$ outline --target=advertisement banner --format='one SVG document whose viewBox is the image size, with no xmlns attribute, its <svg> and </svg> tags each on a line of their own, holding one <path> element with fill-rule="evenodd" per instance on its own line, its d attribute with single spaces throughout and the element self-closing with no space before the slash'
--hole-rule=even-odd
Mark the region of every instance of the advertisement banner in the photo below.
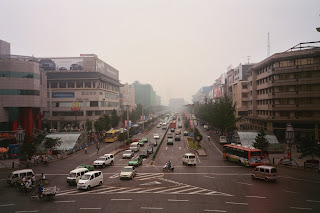
<svg viewBox="0 0 320 213">
<path fill-rule="evenodd" d="M 190 127 L 193 128 L 193 120 L 190 120 Z"/>
<path fill-rule="evenodd" d="M 52 93 L 52 98 L 74 98 L 74 93 L 73 92 L 71 93 Z"/>
<path fill-rule="evenodd" d="M 129 128 L 131 128 L 132 124 L 131 120 L 129 120 Z"/>
<path fill-rule="evenodd" d="M 126 119 L 125 121 L 125 128 L 129 127 L 128 126 L 128 123 Z"/>
<path fill-rule="evenodd" d="M 83 58 L 43 58 L 39 60 L 39 68 L 42 69 L 46 71 L 57 71 L 76 70 L 83 70 Z"/>
</svg>

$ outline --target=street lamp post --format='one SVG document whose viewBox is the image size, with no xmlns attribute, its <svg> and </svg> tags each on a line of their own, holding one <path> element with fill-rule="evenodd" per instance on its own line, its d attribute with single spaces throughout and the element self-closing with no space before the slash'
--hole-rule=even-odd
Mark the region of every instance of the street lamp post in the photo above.
<svg viewBox="0 0 320 213">
<path fill-rule="evenodd" d="M 20 146 L 23 144 L 25 136 L 25 132 L 24 131 L 21 127 L 20 125 L 17 130 L 16 137 L 17 144 Z"/>
<path fill-rule="evenodd" d="M 130 105 L 127 105 L 127 134 L 129 140 L 129 109 Z"/>
<path fill-rule="evenodd" d="M 289 122 L 286 127 L 286 131 L 285 133 L 288 146 L 289 145 L 290 161 L 290 162 L 292 161 L 292 157 L 291 148 L 294 141 L 294 131 L 292 126 Z"/>
<path fill-rule="evenodd" d="M 142 103 L 142 130 L 144 130 L 144 106 Z"/>
</svg>

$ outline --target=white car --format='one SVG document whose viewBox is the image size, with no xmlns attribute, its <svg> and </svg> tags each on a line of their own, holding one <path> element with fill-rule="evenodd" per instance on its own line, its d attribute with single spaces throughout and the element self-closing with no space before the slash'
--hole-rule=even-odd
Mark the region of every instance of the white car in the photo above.
<svg viewBox="0 0 320 213">
<path fill-rule="evenodd" d="M 108 155 L 101 156 L 96 160 L 93 162 L 93 165 L 95 168 L 99 166 L 105 167 L 107 165 L 112 165 L 114 161 L 113 155 L 107 154 Z"/>
<path fill-rule="evenodd" d="M 120 179 L 133 179 L 134 175 L 135 177 L 137 172 L 134 166 L 125 166 L 122 170 L 120 174 Z"/>
<path fill-rule="evenodd" d="M 159 139 L 160 138 L 159 134 L 154 134 L 154 139 Z"/>
<path fill-rule="evenodd" d="M 90 190 L 92 187 L 97 186 L 99 185 L 100 187 L 103 183 L 103 175 L 101 171 L 92 171 L 84 174 L 80 180 L 78 181 L 77 185 L 77 189 L 81 189 Z"/>
<path fill-rule="evenodd" d="M 134 155 L 134 151 L 129 149 L 127 150 L 125 150 L 123 154 L 123 159 L 127 158 L 131 159 Z"/>
</svg>

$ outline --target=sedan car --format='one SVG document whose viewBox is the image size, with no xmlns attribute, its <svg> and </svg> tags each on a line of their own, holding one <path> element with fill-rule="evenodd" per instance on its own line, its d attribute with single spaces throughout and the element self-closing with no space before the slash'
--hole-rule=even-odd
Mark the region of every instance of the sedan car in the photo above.
<svg viewBox="0 0 320 213">
<path fill-rule="evenodd" d="M 149 146 L 148 145 L 145 149 L 150 153 L 148 154 L 152 154 L 153 152 L 153 147 Z"/>
<path fill-rule="evenodd" d="M 188 136 L 188 131 L 184 131 L 184 136 Z"/>
<path fill-rule="evenodd" d="M 128 164 L 130 166 L 137 166 L 142 165 L 142 162 L 143 160 L 141 156 L 136 156 L 132 158 L 131 159 Z"/>
<path fill-rule="evenodd" d="M 145 150 L 141 150 L 139 156 L 143 158 L 148 158 L 149 156 L 149 154 L 148 150 L 144 149 Z"/>
<path fill-rule="evenodd" d="M 125 150 L 123 154 L 123 159 L 128 158 L 130 159 L 131 158 L 134 156 L 134 151 L 127 149 L 129 150 Z"/>
<path fill-rule="evenodd" d="M 87 165 L 83 164 L 81 165 L 80 165 L 76 168 L 86 168 L 90 171 L 94 170 L 94 166 L 90 165 Z"/>
<path fill-rule="evenodd" d="M 145 142 L 141 140 L 138 141 L 140 147 L 144 146 L 144 144 Z"/>
<path fill-rule="evenodd" d="M 152 146 L 157 146 L 157 141 L 155 140 L 153 140 L 148 143 Z"/>
<path fill-rule="evenodd" d="M 179 123 L 178 128 L 182 128 L 182 125 L 180 124 Z"/>
<path fill-rule="evenodd" d="M 161 125 L 159 124 L 158 123 L 157 128 L 161 128 Z"/>
<path fill-rule="evenodd" d="M 173 134 L 172 133 L 168 133 L 167 137 L 169 138 L 173 138 Z"/>
<path fill-rule="evenodd" d="M 141 139 L 143 142 L 147 143 L 148 142 L 148 138 L 145 137 Z"/>
<path fill-rule="evenodd" d="M 136 176 L 137 172 L 134 166 L 125 166 L 121 171 L 120 175 L 120 179 L 133 179 L 134 176 Z"/>
<path fill-rule="evenodd" d="M 167 141 L 167 145 L 173 145 L 173 139 L 172 138 L 168 138 Z"/>
<path fill-rule="evenodd" d="M 178 134 L 176 134 L 175 137 L 175 141 L 180 141 L 181 139 L 180 135 Z"/>
<path fill-rule="evenodd" d="M 159 139 L 160 138 L 159 134 L 154 134 L 154 139 Z"/>
</svg>

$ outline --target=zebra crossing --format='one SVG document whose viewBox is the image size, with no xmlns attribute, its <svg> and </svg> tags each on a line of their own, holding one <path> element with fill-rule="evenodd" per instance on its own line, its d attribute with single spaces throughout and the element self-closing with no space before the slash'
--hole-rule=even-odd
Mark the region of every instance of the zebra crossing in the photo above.
<svg viewBox="0 0 320 213">
<path fill-rule="evenodd" d="M 146 180 L 150 179 L 159 178 L 163 177 L 165 175 L 162 173 L 137 173 L 137 174 L 134 178 L 134 180 Z M 119 174 L 115 174 L 109 177 L 109 178 L 113 179 L 114 178 L 121 178 L 118 176 L 120 176 Z"/>
<path fill-rule="evenodd" d="M 91 191 L 80 191 L 75 189 L 62 191 L 55 195 L 57 196 L 72 195 L 70 196 L 87 195 L 92 195 L 115 194 L 140 194 L 144 193 L 155 194 L 164 194 L 187 195 L 195 195 L 214 196 L 212 195 L 221 196 L 233 196 L 233 195 L 225 193 L 212 190 L 199 187 L 181 183 L 174 181 L 162 178 L 158 178 L 158 181 L 161 181 L 173 183 L 175 185 L 167 186 L 162 186 L 158 185 L 153 187 L 145 188 L 147 187 L 122 187 L 110 186 L 104 185 L 100 187 L 92 189 Z M 142 185 L 144 184 L 139 184 Z"/>
</svg>

